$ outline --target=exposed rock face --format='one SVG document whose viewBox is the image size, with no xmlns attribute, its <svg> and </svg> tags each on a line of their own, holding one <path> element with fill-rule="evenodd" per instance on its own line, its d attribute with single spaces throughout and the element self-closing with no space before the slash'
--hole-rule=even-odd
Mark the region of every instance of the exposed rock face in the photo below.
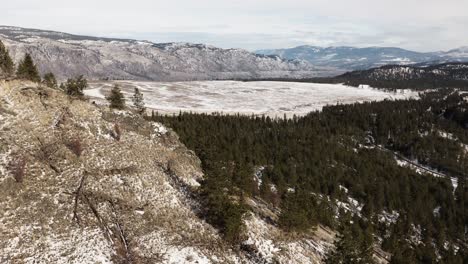
<svg viewBox="0 0 468 264">
<path fill-rule="evenodd" d="M 173 43 L 157 44 L 146 41 L 101 38 L 78 36 L 64 33 L 2 26 L 0 30 L 0 39 L 5 42 L 15 61 L 19 61 L 25 52 L 29 52 L 39 67 L 41 73 L 53 72 L 61 79 L 83 74 L 91 79 L 115 79 L 138 80 L 173 81 L 224 79 L 284 78 L 289 77 L 293 78 L 312 77 L 323 74 L 318 70 L 305 61 L 281 59 L 277 56 L 271 56 L 257 55 L 244 50 L 236 49 L 222 49 L 201 44 Z"/>
<path fill-rule="evenodd" d="M 254 213 L 246 218 L 246 241 L 241 249 L 226 245 L 214 228 L 205 222 L 199 212 L 199 202 L 189 194 L 196 191 L 203 176 L 198 158 L 183 146 L 172 131 L 157 123 L 150 123 L 128 111 L 115 112 L 78 100 L 70 100 L 63 93 L 28 82 L 13 81 L 8 82 L 0 80 L 0 263 L 269 263 L 276 261 L 283 263 L 318 263 L 333 238 L 332 234 L 289 237 L 273 225 L 265 223 L 263 216 L 275 217 L 274 213 L 258 201 L 250 201 Z"/>
</svg>

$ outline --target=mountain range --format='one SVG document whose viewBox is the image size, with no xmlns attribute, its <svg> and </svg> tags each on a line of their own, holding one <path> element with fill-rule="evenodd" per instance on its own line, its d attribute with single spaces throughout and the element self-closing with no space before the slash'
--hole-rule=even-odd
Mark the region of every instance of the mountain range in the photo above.
<svg viewBox="0 0 468 264">
<path fill-rule="evenodd" d="M 357 70 L 361 70 L 378 67 L 385 65 L 406 65 L 417 64 L 428 65 L 439 64 L 449 62 L 464 62 L 468 61 L 468 47 L 463 47 L 447 51 L 431 52 L 418 52 L 392 47 L 368 47 L 364 48 L 348 47 L 328 47 L 306 46 L 298 46 L 298 47 L 286 49 L 259 50 L 255 53 L 270 56 L 277 55 L 284 59 L 297 60 L 304 60 L 315 66 L 322 67 L 331 67 L 346 71 Z"/>
<path fill-rule="evenodd" d="M 392 47 L 370 47 L 366 48 L 344 47 L 329 47 L 301 46 L 289 49 L 267 50 L 259 50 L 253 53 L 242 49 L 224 49 L 204 44 L 182 43 L 158 43 L 129 39 L 107 38 L 76 35 L 61 32 L 6 26 L 0 26 L 0 40 L 4 42 L 16 63 L 27 53 L 31 54 L 41 73 L 53 72 L 60 80 L 79 75 L 85 75 L 88 79 L 97 80 L 187 81 L 196 80 L 227 80 L 238 79 L 247 80 L 270 79 L 305 79 L 319 77 L 337 76 L 349 71 L 362 70 L 389 65 L 413 65 L 422 67 L 449 62 L 468 62 L 468 46 L 443 52 L 418 52 Z"/>
<path fill-rule="evenodd" d="M 280 77 L 291 78 L 301 78 L 309 76 L 317 76 L 329 74 L 327 69 L 320 69 L 315 67 L 303 60 L 286 60 L 276 56 L 268 56 L 256 54 L 240 49 L 224 49 L 202 44 L 178 43 L 157 43 L 127 39 L 104 38 L 74 35 L 60 32 L 5 26 L 0 26 L 0 38 L 8 48 L 15 62 L 19 61 L 26 53 L 30 53 L 37 64 L 41 73 L 52 72 L 60 79 L 78 75 L 84 75 L 90 79 L 115 79 L 161 81 L 178 81 L 224 79 L 250 79 Z"/>
</svg>

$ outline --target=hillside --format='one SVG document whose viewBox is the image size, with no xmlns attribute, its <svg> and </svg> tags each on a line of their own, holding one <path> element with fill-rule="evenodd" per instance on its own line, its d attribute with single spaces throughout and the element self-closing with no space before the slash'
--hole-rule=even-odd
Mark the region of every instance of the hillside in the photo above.
<svg viewBox="0 0 468 264">
<path fill-rule="evenodd" d="M 314 67 L 302 60 L 285 60 L 275 56 L 257 55 L 241 49 L 222 49 L 202 44 L 178 43 L 165 43 L 159 44 L 146 41 L 79 36 L 66 33 L 14 27 L 0 26 L 0 38 L 9 49 L 15 62 L 19 61 L 26 52 L 30 53 L 37 64 L 41 73 L 52 72 L 60 79 L 78 75 L 84 75 L 90 79 L 99 79 L 171 81 L 226 79 L 276 78 L 280 77 L 299 78 L 306 76 L 320 76 L 324 74 L 321 69 Z"/>
<path fill-rule="evenodd" d="M 409 88 L 418 90 L 449 87 L 454 88 L 468 88 L 468 63 L 448 63 L 429 66 L 410 66 L 390 65 L 367 70 L 350 72 L 336 77 L 334 82 L 344 82 L 350 85 L 357 86 L 362 84 L 366 84 L 378 88 L 390 88 L 394 89 L 403 88 Z"/>
<path fill-rule="evenodd" d="M 311 233 L 291 236 L 278 228 L 274 221 L 277 217 L 276 209 L 256 198 L 246 200 L 252 210 L 243 219 L 245 225 L 240 246 L 232 246 L 223 240 L 218 231 L 204 220 L 204 210 L 198 198 L 199 186 L 204 176 L 199 159 L 180 142 L 176 134 L 159 123 L 149 122 L 129 111 L 112 111 L 81 100 L 70 99 L 61 92 L 26 81 L 0 81 L 0 235 L 0 263 L 247 263 L 318 263 L 333 241 L 333 232 L 322 227 Z"/>
<path fill-rule="evenodd" d="M 409 65 L 419 63 L 426 63 L 430 65 L 447 62 L 464 62 L 468 61 L 468 49 L 465 47 L 444 52 L 416 52 L 394 47 L 368 47 L 364 48 L 346 47 L 326 47 L 304 46 L 299 46 L 294 48 L 271 50 L 261 50 L 255 51 L 259 54 L 267 55 L 271 56 L 275 55 L 287 59 L 296 59 L 305 60 L 313 65 L 323 67 L 335 67 L 335 68 L 348 71 L 353 70 L 363 70 L 390 64 L 395 65 Z"/>
<path fill-rule="evenodd" d="M 155 115 L 152 119 L 161 122 L 177 131 L 183 143 L 195 151 L 201 159 L 207 181 L 215 182 L 219 188 L 233 194 L 260 197 L 269 203 L 278 205 L 281 210 L 278 221 L 281 228 L 302 233 L 315 226 L 325 225 L 339 231 L 339 240 L 335 243 L 337 250 L 327 257 L 328 263 L 371 263 L 370 248 L 377 255 L 389 258 L 388 254 L 379 252 L 379 247 L 391 254 L 391 263 L 434 263 L 459 264 L 468 262 L 466 238 L 468 225 L 468 188 L 466 184 L 468 164 L 468 120 L 466 94 L 455 89 L 438 89 L 420 93 L 419 99 L 394 100 L 327 106 L 321 111 L 312 112 L 305 116 L 288 119 L 259 116 L 212 115 L 191 113 L 162 116 Z"/>
</svg>

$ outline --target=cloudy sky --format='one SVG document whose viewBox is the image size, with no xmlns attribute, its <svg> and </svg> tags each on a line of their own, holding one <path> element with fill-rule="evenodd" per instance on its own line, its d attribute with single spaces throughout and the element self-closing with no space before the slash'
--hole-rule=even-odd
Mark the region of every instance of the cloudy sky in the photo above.
<svg viewBox="0 0 468 264">
<path fill-rule="evenodd" d="M 54 30 L 87 35 L 143 39 L 158 42 L 183 41 L 187 42 L 206 43 L 226 48 L 232 47 L 253 50 L 258 49 L 291 47 L 304 44 L 323 46 L 396 46 L 419 51 L 429 51 L 444 50 L 468 45 L 468 13 L 468 0 L 462 0 L 236 0 L 85 0 L 75 1 L 53 0 L 16 0 L 2 2 L 2 14 L 0 18 L 0 25 L 7 25 Z"/>
</svg>

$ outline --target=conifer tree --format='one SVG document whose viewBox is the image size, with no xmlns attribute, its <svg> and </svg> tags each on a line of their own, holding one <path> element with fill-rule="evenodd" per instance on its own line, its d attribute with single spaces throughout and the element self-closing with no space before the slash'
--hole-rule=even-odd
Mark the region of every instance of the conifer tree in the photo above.
<svg viewBox="0 0 468 264">
<path fill-rule="evenodd" d="M 134 94 L 132 98 L 133 104 L 139 114 L 143 114 L 145 111 L 145 107 L 143 95 L 139 90 L 138 88 L 135 88 Z"/>
<path fill-rule="evenodd" d="M 8 51 L 4 45 L 2 41 L 0 41 L 0 73 L 2 73 L 7 76 L 12 75 L 14 70 L 14 64 L 10 56 Z"/>
<path fill-rule="evenodd" d="M 283 228 L 288 231 L 304 231 L 313 227 L 317 224 L 317 218 L 315 210 L 317 206 L 315 198 L 309 193 L 299 188 L 295 188 L 295 192 L 287 194 L 283 202 L 283 210 L 279 217 L 279 225 Z"/>
<path fill-rule="evenodd" d="M 51 88 L 57 89 L 58 87 L 57 81 L 54 74 L 50 72 L 51 73 L 46 73 L 43 78 L 42 83 L 47 86 Z"/>
<path fill-rule="evenodd" d="M 67 95 L 74 97 L 80 97 L 84 96 L 83 91 L 88 85 L 86 78 L 82 75 L 75 78 L 68 79 L 65 85 L 61 84 L 60 88 L 64 90 Z"/>
<path fill-rule="evenodd" d="M 106 98 L 110 104 L 109 107 L 115 109 L 123 109 L 125 106 L 125 101 L 124 96 L 121 91 L 120 87 L 117 85 L 115 85 L 112 89 L 110 95 L 107 97 Z"/>
<path fill-rule="evenodd" d="M 206 216 L 208 222 L 217 227 L 218 227 L 226 240 L 231 243 L 238 243 L 242 240 L 244 225 L 242 218 L 246 211 L 246 209 L 242 202 L 233 202 L 225 192 L 226 187 L 228 183 L 223 176 L 224 172 L 217 169 L 217 173 L 207 175 L 207 176 L 201 187 L 201 194 L 203 202 L 207 209 Z"/>
<path fill-rule="evenodd" d="M 335 243 L 335 249 L 331 251 L 327 254 L 325 264 L 371 264 L 375 263 L 372 257 L 372 234 L 367 230 L 362 230 L 356 222 L 351 223 L 347 220 L 345 220 L 340 232 L 338 239 Z"/>
<path fill-rule="evenodd" d="M 16 73 L 18 78 L 23 79 L 29 80 L 35 82 L 40 82 L 41 80 L 38 69 L 29 53 L 26 53 L 23 59 L 19 64 L 18 66 L 17 73 Z"/>
</svg>

